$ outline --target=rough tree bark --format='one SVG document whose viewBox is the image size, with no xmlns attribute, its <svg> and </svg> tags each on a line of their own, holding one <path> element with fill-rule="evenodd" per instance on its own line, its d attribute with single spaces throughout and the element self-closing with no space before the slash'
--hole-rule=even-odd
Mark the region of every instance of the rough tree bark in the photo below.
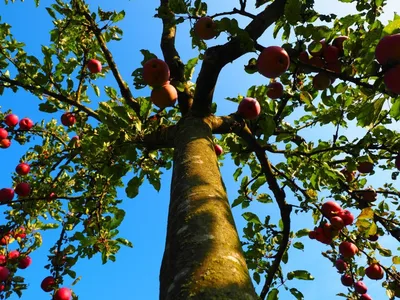
<svg viewBox="0 0 400 300">
<path fill-rule="evenodd" d="M 211 118 L 207 119 L 192 117 L 186 117 L 181 119 L 177 127 L 175 142 L 174 162 L 167 232 L 167 240 L 160 273 L 160 299 L 165 300 L 195 299 L 242 300 L 248 300 L 258 299 L 251 281 L 224 186 L 218 165 L 212 141 Z"/>
</svg>

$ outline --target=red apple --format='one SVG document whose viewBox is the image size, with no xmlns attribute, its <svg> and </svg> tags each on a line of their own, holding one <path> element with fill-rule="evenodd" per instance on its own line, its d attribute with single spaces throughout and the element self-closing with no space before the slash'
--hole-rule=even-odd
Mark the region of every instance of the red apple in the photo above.
<svg viewBox="0 0 400 300">
<path fill-rule="evenodd" d="M 23 130 L 30 130 L 33 126 L 34 125 L 32 120 L 28 118 L 24 118 L 20 120 L 19 125 L 20 129 Z"/>
<path fill-rule="evenodd" d="M 365 294 L 367 291 L 368 290 L 367 287 L 363 281 L 358 281 L 354 284 L 354 288 L 357 293 L 361 294 Z"/>
<path fill-rule="evenodd" d="M 369 202 L 375 202 L 373 201 L 377 200 L 377 194 L 375 190 L 371 188 L 368 188 L 358 194 L 362 197 L 362 200 Z"/>
<path fill-rule="evenodd" d="M 346 258 L 350 258 L 354 256 L 354 255 L 358 253 L 358 249 L 356 245 L 350 242 L 344 241 L 339 246 L 339 252 Z"/>
<path fill-rule="evenodd" d="M 0 142 L 0 148 L 4 148 L 5 149 L 9 147 L 10 147 L 11 143 L 11 140 L 7 139 L 1 139 Z"/>
<path fill-rule="evenodd" d="M 359 298 L 359 300 L 373 300 L 371 296 L 365 293 L 366 294 L 361 295 Z"/>
<path fill-rule="evenodd" d="M 13 127 L 17 125 L 19 120 L 18 116 L 14 114 L 10 114 L 5 117 L 4 121 L 9 127 Z"/>
<path fill-rule="evenodd" d="M 358 164 L 357 169 L 360 173 L 371 173 L 373 171 L 374 165 L 372 162 L 367 161 L 363 161 Z"/>
<path fill-rule="evenodd" d="M 177 91 L 173 85 L 169 84 L 169 82 L 166 83 L 168 84 L 166 84 L 161 87 L 156 87 L 152 90 L 151 95 L 151 101 L 157 106 L 161 109 L 163 109 L 167 107 L 173 106 L 178 98 L 178 94 Z"/>
<path fill-rule="evenodd" d="M 9 242 L 10 240 L 10 236 L 8 235 L 4 235 L 0 240 L 0 245 L 6 246 Z"/>
<path fill-rule="evenodd" d="M 21 163 L 17 165 L 16 169 L 16 173 L 19 175 L 24 176 L 22 175 L 26 175 L 28 174 L 30 170 L 30 166 L 28 164 L 24 163 Z"/>
<path fill-rule="evenodd" d="M 396 94 L 400 94 L 400 64 L 399 64 L 394 67 L 391 68 L 385 72 L 384 77 L 384 82 L 387 89 L 392 92 Z"/>
<path fill-rule="evenodd" d="M 324 90 L 330 86 L 332 82 L 332 81 L 328 74 L 324 73 L 319 73 L 313 77 L 313 87 L 318 90 Z"/>
<path fill-rule="evenodd" d="M 0 203 L 6 203 L 12 201 L 12 200 L 14 197 L 14 190 L 10 188 L 2 188 L 4 189 L 0 189 Z"/>
<path fill-rule="evenodd" d="M 48 199 L 49 201 L 57 199 L 57 194 L 53 192 L 51 192 L 48 197 Z"/>
<path fill-rule="evenodd" d="M 54 296 L 53 300 L 70 300 L 72 294 L 70 289 L 63 287 L 59 289 L 58 289 L 54 295 Z"/>
<path fill-rule="evenodd" d="M 8 255 L 8 259 L 14 260 L 12 259 L 17 259 L 20 255 L 19 251 L 15 250 L 13 250 L 9 252 Z"/>
<path fill-rule="evenodd" d="M 354 219 L 354 215 L 349 211 L 347 210 L 343 210 L 338 213 L 338 216 L 342 219 L 345 226 L 353 224 Z"/>
<path fill-rule="evenodd" d="M 10 273 L 7 267 L 0 266 L 0 282 L 2 282 L 8 279 L 8 277 Z"/>
<path fill-rule="evenodd" d="M 7 257 L 4 255 L 0 255 L 0 265 L 3 266 L 5 265 L 7 261 Z"/>
<path fill-rule="evenodd" d="M 375 50 L 375 56 L 379 63 L 383 65 L 392 64 L 400 62 L 400 34 L 392 34 L 394 35 L 389 35 L 382 38 L 378 43 Z"/>
<path fill-rule="evenodd" d="M 71 138 L 69 145 L 72 147 L 80 147 L 80 140 L 79 136 L 75 136 Z"/>
<path fill-rule="evenodd" d="M 365 270 L 365 272 L 366 276 L 370 278 L 370 279 L 379 280 L 383 278 L 384 276 L 384 271 L 381 266 L 377 263 L 374 263 L 370 265 Z"/>
<path fill-rule="evenodd" d="M 299 58 L 299 61 L 305 64 L 309 64 L 309 56 L 307 51 L 304 51 L 300 52 L 299 56 L 298 60 Z"/>
<path fill-rule="evenodd" d="M 328 245 L 332 242 L 331 233 L 329 232 L 329 228 L 325 228 L 319 227 L 315 229 L 315 239 L 320 242 Z"/>
<path fill-rule="evenodd" d="M 217 156 L 219 156 L 223 153 L 223 149 L 220 145 L 216 144 L 215 143 L 214 148 L 215 152 Z"/>
<path fill-rule="evenodd" d="M 90 59 L 87 64 L 87 67 L 92 74 L 101 72 L 102 68 L 102 66 L 101 62 L 95 59 Z"/>
<path fill-rule="evenodd" d="M 310 58 L 309 63 L 313 66 L 319 68 L 323 68 L 325 64 L 324 60 L 320 57 L 317 56 L 315 57 Z M 313 72 L 315 72 L 314 70 Z"/>
<path fill-rule="evenodd" d="M 338 230 L 340 230 L 345 226 L 344 223 L 343 219 L 339 216 L 333 216 L 330 220 L 333 227 L 334 228 Z"/>
<path fill-rule="evenodd" d="M 0 292 L 4 291 L 5 287 L 5 285 L 4 284 L 0 284 Z"/>
<path fill-rule="evenodd" d="M 341 276 L 341 281 L 344 286 L 352 286 L 354 282 L 353 278 L 349 275 L 347 274 L 345 274 Z"/>
<path fill-rule="evenodd" d="M 18 196 L 25 197 L 29 195 L 31 191 L 30 185 L 28 183 L 22 182 L 20 183 L 18 183 L 15 188 L 15 192 Z"/>
<path fill-rule="evenodd" d="M 194 27 L 194 31 L 197 36 L 201 39 L 204 40 L 208 40 L 214 38 L 217 34 L 216 24 L 215 23 L 212 18 L 204 16 L 205 17 L 201 17 L 195 24 Z"/>
<path fill-rule="evenodd" d="M 28 256 L 27 256 L 23 258 L 19 261 L 18 268 L 22 269 L 26 269 L 27 267 L 31 265 L 32 261 L 32 259 Z"/>
<path fill-rule="evenodd" d="M 44 278 L 41 284 L 41 287 L 43 291 L 48 292 L 52 291 L 54 288 L 56 284 L 56 281 L 54 277 L 50 276 Z"/>
<path fill-rule="evenodd" d="M 20 238 L 22 239 L 26 238 L 25 228 L 21 226 L 22 227 L 20 227 L 15 231 L 13 235 L 16 240 L 16 238 Z"/>
<path fill-rule="evenodd" d="M 157 58 L 153 58 L 149 60 L 143 65 L 143 79 L 147 85 L 152 86 L 159 87 L 164 85 L 168 82 L 170 75 L 170 71 L 168 65 L 162 60 Z"/>
<path fill-rule="evenodd" d="M 251 120 L 256 119 L 259 115 L 261 111 L 261 108 L 259 103 L 256 99 L 248 97 L 246 97 L 239 103 L 238 108 L 238 114 L 244 118 L 245 119 Z"/>
<path fill-rule="evenodd" d="M 5 139 L 8 137 L 8 131 L 6 129 L 2 128 L 0 128 L 0 140 Z"/>
<path fill-rule="evenodd" d="M 269 46 L 271 47 L 264 48 L 258 58 L 257 62 L 257 66 L 259 73 L 269 78 L 274 78 L 279 76 L 283 74 L 289 67 L 290 63 L 290 59 L 288 54 L 285 49 L 278 46 Z"/>
<path fill-rule="evenodd" d="M 347 36 L 340 36 L 336 38 L 335 38 L 332 43 L 332 45 L 340 49 L 341 54 L 343 54 L 344 47 L 343 46 L 344 41 L 348 40 L 350 38 Z"/>
<path fill-rule="evenodd" d="M 347 268 L 348 267 L 347 263 L 343 260 L 342 259 L 338 259 L 335 263 L 335 265 L 339 273 L 343 273 Z"/>
<path fill-rule="evenodd" d="M 334 216 L 338 215 L 342 210 L 342 209 L 339 204 L 333 201 L 327 201 L 321 206 L 321 210 L 324 216 L 328 218 L 329 219 Z"/>
<path fill-rule="evenodd" d="M 278 82 L 273 82 L 268 85 L 268 87 L 267 96 L 272 99 L 276 99 L 279 98 L 283 96 L 283 92 L 284 90 L 282 84 Z"/>
<path fill-rule="evenodd" d="M 68 126 L 69 127 L 75 124 L 76 120 L 76 118 L 74 114 L 70 112 L 65 112 L 61 117 L 61 122 L 64 126 Z"/>
<path fill-rule="evenodd" d="M 338 61 L 340 52 L 339 48 L 329 45 L 328 47 L 327 45 L 323 52 L 323 56 L 326 62 L 329 63 L 334 63 Z"/>
<path fill-rule="evenodd" d="M 316 239 L 316 232 L 314 231 L 310 231 L 308 234 L 309 238 L 312 239 Z"/>
<path fill-rule="evenodd" d="M 347 183 L 351 183 L 355 178 L 355 172 L 353 171 L 351 172 L 346 169 L 342 169 L 341 172 L 344 176 L 346 180 Z"/>
<path fill-rule="evenodd" d="M 326 47 L 326 42 L 323 40 L 319 41 L 321 42 L 314 41 L 309 44 L 308 49 L 308 50 L 311 55 L 315 57 L 317 56 L 321 56 L 323 53 Z M 318 46 L 318 50 L 317 48 Z"/>
</svg>

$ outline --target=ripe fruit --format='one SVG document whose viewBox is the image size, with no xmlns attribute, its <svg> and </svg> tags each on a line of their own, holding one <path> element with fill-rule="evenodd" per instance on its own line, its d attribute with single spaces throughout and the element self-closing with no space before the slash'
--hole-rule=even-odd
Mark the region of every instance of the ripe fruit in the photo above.
<svg viewBox="0 0 400 300">
<path fill-rule="evenodd" d="M 334 63 L 338 61 L 340 52 L 339 48 L 330 45 L 328 46 L 327 46 L 323 52 L 323 56 L 326 62 L 329 63 Z"/>
<path fill-rule="evenodd" d="M 24 197 L 29 195 L 31 191 L 30 185 L 28 183 L 22 182 L 20 184 L 19 182 L 15 188 L 15 193 L 19 196 Z"/>
<path fill-rule="evenodd" d="M 357 167 L 357 170 L 361 173 L 371 173 L 373 171 L 374 165 L 372 162 L 367 161 L 363 161 L 362 163 L 361 161 Z"/>
<path fill-rule="evenodd" d="M 156 87 L 152 90 L 151 95 L 151 101 L 157 106 L 161 109 L 163 109 L 166 107 L 173 106 L 177 100 L 178 96 L 177 92 L 174 86 L 170 85 L 169 82 L 168 83 L 164 85 L 161 87 Z"/>
<path fill-rule="evenodd" d="M 375 50 L 375 56 L 379 63 L 383 65 L 385 65 L 400 62 L 400 34 L 392 34 L 394 35 L 389 35 L 382 38 L 378 43 Z"/>
<path fill-rule="evenodd" d="M 357 246 L 350 242 L 344 241 L 339 246 L 339 252 L 346 258 L 350 258 L 354 256 L 354 255 L 358 253 L 358 249 Z"/>
<path fill-rule="evenodd" d="M 353 214 L 349 211 L 347 210 L 343 210 L 338 213 L 338 216 L 342 219 L 345 226 L 353 224 L 354 218 Z"/>
<path fill-rule="evenodd" d="M 54 300 L 70 300 L 71 296 L 71 290 L 67 288 L 63 287 L 56 291 L 56 293 L 54 295 Z"/>
<path fill-rule="evenodd" d="M 321 42 L 314 41 L 309 44 L 308 49 L 308 50 L 312 56 L 321 56 L 323 53 L 326 47 L 326 42 L 323 40 L 319 41 Z"/>
<path fill-rule="evenodd" d="M 238 108 L 238 114 L 244 118 L 245 119 L 251 120 L 256 119 L 259 115 L 261 111 L 261 108 L 259 103 L 256 99 L 248 97 L 246 97 L 239 103 Z"/>
<path fill-rule="evenodd" d="M 23 258 L 19 261 L 18 268 L 22 269 L 26 269 L 27 267 L 31 265 L 32 261 L 32 259 L 28 256 L 27 256 Z"/>
<path fill-rule="evenodd" d="M 30 166 L 28 164 L 24 163 L 21 163 L 17 165 L 16 169 L 16 173 L 19 175 L 26 175 L 28 174 L 30 170 Z"/>
<path fill-rule="evenodd" d="M 345 226 L 344 223 L 344 222 L 342 218 L 338 216 L 333 216 L 330 220 L 332 225 L 335 229 L 340 230 Z"/>
<path fill-rule="evenodd" d="M 0 282 L 1 282 L 5 281 L 8 277 L 9 276 L 9 272 L 8 268 L 0 266 Z"/>
<path fill-rule="evenodd" d="M 33 126 L 34 125 L 32 120 L 28 118 L 24 118 L 20 120 L 19 125 L 20 129 L 23 130 L 30 130 Z"/>
<path fill-rule="evenodd" d="M 0 190 L 0 203 L 4 203 L 12 201 L 12 200 L 14 197 L 14 190 L 10 188 L 4 188 Z"/>
<path fill-rule="evenodd" d="M 165 85 L 168 81 L 170 76 L 170 71 L 168 65 L 162 60 L 157 58 L 153 58 L 149 60 L 143 65 L 143 79 L 145 83 L 151 86 L 161 86 Z"/>
<path fill-rule="evenodd" d="M 0 255 L 0 265 L 5 265 L 7 260 L 6 256 L 4 255 Z"/>
<path fill-rule="evenodd" d="M 333 201 L 327 201 L 321 206 L 321 210 L 324 216 L 328 218 L 329 219 L 334 216 L 338 215 L 338 213 L 342 211 L 342 209 L 339 204 Z"/>
<path fill-rule="evenodd" d="M 54 288 L 56 282 L 54 278 L 51 276 L 47 276 L 49 277 L 44 278 L 41 284 L 41 287 L 43 291 L 48 292 L 52 291 Z"/>
<path fill-rule="evenodd" d="M 9 147 L 11 144 L 11 140 L 7 139 L 1 139 L 0 142 L 0 148 L 4 148 L 4 149 Z"/>
<path fill-rule="evenodd" d="M 283 87 L 281 83 L 277 82 L 273 82 L 268 85 L 268 87 L 267 96 L 272 99 L 276 99 L 282 97 L 283 93 Z"/>
<path fill-rule="evenodd" d="M 305 64 L 308 64 L 309 62 L 309 56 L 307 52 L 308 51 L 302 51 L 299 55 L 299 61 Z"/>
<path fill-rule="evenodd" d="M 3 245 L 4 246 L 8 244 L 10 239 L 10 236 L 8 235 L 3 236 L 0 240 L 0 245 Z"/>
<path fill-rule="evenodd" d="M 339 48 L 339 49 L 342 55 L 344 47 L 343 46 L 344 41 L 349 39 L 349 37 L 347 36 L 338 36 L 340 37 L 335 38 L 332 43 L 332 45 L 338 48 Z"/>
<path fill-rule="evenodd" d="M 269 78 L 273 78 L 277 77 L 281 75 L 289 68 L 290 62 L 289 56 L 287 52 L 282 48 L 278 46 L 269 46 L 271 47 L 264 48 L 258 58 L 257 62 L 257 66 L 259 73 Z"/>
<path fill-rule="evenodd" d="M 0 128 L 0 140 L 5 139 L 8 137 L 8 131 L 6 129 L 2 128 Z"/>
<path fill-rule="evenodd" d="M 347 268 L 348 267 L 347 263 L 343 260 L 342 259 L 338 259 L 335 263 L 335 265 L 339 273 L 343 273 Z"/>
<path fill-rule="evenodd" d="M 13 127 L 17 125 L 19 120 L 18 116 L 14 114 L 10 114 L 5 117 L 4 121 L 8 126 Z"/>
<path fill-rule="evenodd" d="M 315 57 L 310 58 L 309 63 L 313 66 L 319 68 L 325 67 L 324 66 L 325 63 L 324 60 L 320 57 L 317 56 Z"/>
<path fill-rule="evenodd" d="M 368 236 L 368 240 L 374 242 L 378 240 L 379 239 L 379 235 L 377 234 L 372 235 Z"/>
<path fill-rule="evenodd" d="M 344 286 L 352 286 L 354 282 L 353 278 L 349 275 L 347 274 L 345 274 L 341 276 L 341 281 Z"/>
<path fill-rule="evenodd" d="M 400 94 L 400 65 L 395 65 L 397 66 L 393 67 L 385 72 L 384 77 L 384 82 L 387 89 L 392 92 L 396 94 Z"/>
<path fill-rule="evenodd" d="M 325 228 L 319 227 L 315 229 L 315 239 L 320 242 L 329 245 L 332 241 L 332 235 L 330 231 L 329 233 L 329 227 Z"/>
<path fill-rule="evenodd" d="M 377 194 L 375 190 L 371 188 L 369 188 L 359 193 L 362 198 L 362 200 L 369 202 L 372 202 L 376 200 L 377 198 Z"/>
<path fill-rule="evenodd" d="M 206 17 L 201 17 L 196 23 L 194 26 L 194 31 L 197 36 L 201 39 L 204 40 L 208 40 L 214 38 L 217 34 L 216 25 L 212 18 L 208 17 L 204 16 Z"/>
<path fill-rule="evenodd" d="M 351 182 L 355 179 L 355 172 L 353 171 L 351 172 L 345 169 L 342 169 L 341 172 L 344 176 L 346 180 L 346 182 L 350 183 Z"/>
<path fill-rule="evenodd" d="M 215 152 L 217 156 L 220 156 L 223 152 L 223 148 L 219 145 L 215 144 L 214 147 Z"/>
<path fill-rule="evenodd" d="M 358 281 L 354 284 L 354 288 L 357 293 L 361 294 L 365 294 L 367 291 L 368 290 L 367 287 L 364 282 L 360 281 Z"/>
<path fill-rule="evenodd" d="M 95 59 L 90 59 L 87 64 L 87 67 L 92 74 L 101 72 L 102 68 L 101 62 Z"/>
<path fill-rule="evenodd" d="M 16 238 L 20 238 L 22 239 L 26 238 L 25 228 L 21 226 L 22 227 L 20 227 L 15 231 L 17 232 L 14 232 L 13 236 L 16 240 Z"/>
<path fill-rule="evenodd" d="M 361 295 L 359 298 L 359 300 L 372 300 L 372 297 L 369 295 L 365 293 L 366 294 Z"/>
<path fill-rule="evenodd" d="M 13 259 L 17 259 L 20 255 L 19 251 L 15 250 L 13 250 L 8 253 L 8 258 L 12 260 Z"/>
<path fill-rule="evenodd" d="M 79 136 L 75 136 L 71 138 L 69 145 L 72 147 L 80 147 L 80 140 Z"/>
<path fill-rule="evenodd" d="M 318 90 L 324 90 L 330 86 L 332 82 L 331 78 L 327 74 L 323 73 L 319 73 L 313 77 L 313 87 Z"/>
<path fill-rule="evenodd" d="M 372 264 L 368 266 L 365 270 L 365 272 L 366 276 L 370 278 L 370 279 L 379 280 L 383 278 L 384 276 L 384 271 L 379 264 L 375 263 Z"/>
<path fill-rule="evenodd" d="M 75 124 L 76 120 L 76 119 L 74 114 L 70 112 L 65 112 L 61 117 L 61 122 L 64 126 L 68 126 L 69 127 Z"/>
<path fill-rule="evenodd" d="M 49 201 L 57 199 L 57 197 L 56 193 L 52 192 L 51 192 L 48 197 L 48 200 L 51 200 Z"/>
</svg>

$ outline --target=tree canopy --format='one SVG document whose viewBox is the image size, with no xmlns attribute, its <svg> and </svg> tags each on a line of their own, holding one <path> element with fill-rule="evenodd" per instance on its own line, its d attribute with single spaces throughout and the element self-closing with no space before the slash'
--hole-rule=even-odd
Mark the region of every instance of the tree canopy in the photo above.
<svg viewBox="0 0 400 300">
<path fill-rule="evenodd" d="M 75 269 L 82 260 L 100 256 L 103 263 L 116 260 L 121 247 L 133 247 L 132 242 L 121 235 L 119 229 L 126 215 L 124 202 L 143 193 L 143 185 L 149 184 L 158 192 L 162 186 L 171 185 L 165 248 L 160 271 L 160 299 L 305 299 L 299 280 L 313 281 L 311 270 L 291 268 L 293 251 L 299 251 L 311 262 L 309 248 L 319 248 L 343 287 L 338 296 L 351 300 L 370 300 L 368 288 L 376 280 L 389 299 L 400 298 L 400 247 L 399 191 L 396 183 L 400 168 L 400 133 L 396 130 L 400 113 L 400 15 L 386 16 L 386 8 L 396 0 L 341 0 L 352 12 L 342 15 L 333 9 L 329 13 L 318 11 L 321 0 L 229 1 L 224 10 L 214 12 L 211 1 L 191 0 L 162 0 L 154 4 L 154 14 L 145 17 L 158 19 L 160 36 L 146 35 L 146 21 L 142 25 L 143 39 L 136 38 L 140 51 L 140 63 L 127 67 L 123 58 L 113 55 L 129 29 L 121 26 L 124 20 L 140 16 L 141 10 L 129 15 L 123 10 L 107 10 L 89 1 L 80 0 L 41 2 L 35 0 L 36 10 L 45 11 L 51 28 L 48 41 L 35 50 L 14 34 L 12 25 L 0 19 L 0 95 L 6 99 L 0 108 L 0 158 L 7 159 L 17 147 L 29 146 L 11 173 L 12 186 L 0 186 L 0 207 L 5 216 L 0 225 L 0 298 L 22 297 L 29 286 L 29 278 L 24 278 L 23 269 L 35 267 L 30 256 L 41 248 L 48 230 L 57 232 L 58 240 L 48 249 L 47 276 L 42 283 L 43 295 L 56 300 L 79 299 L 73 288 L 80 278 Z M 17 116 L 9 92 L 18 95 L 31 94 L 37 102 L 37 112 L 44 120 Z M 243 90 L 236 95 L 224 95 L 225 99 L 214 97 L 223 81 Z M 241 213 L 245 226 L 239 229 L 235 224 L 232 209 Z M 226 189 L 224 181 L 235 182 L 236 192 Z M 232 165 L 230 172 L 219 172 L 224 163 Z M 157 40 L 158 46 L 149 49 L 147 40 Z M 240 66 L 234 73 L 224 72 L 231 65 Z M 5 0 L 5 5 L 17 5 L 16 1 Z M 163 178 L 171 173 L 171 184 Z M 131 78 L 120 70 L 129 70 Z"/>
</svg>

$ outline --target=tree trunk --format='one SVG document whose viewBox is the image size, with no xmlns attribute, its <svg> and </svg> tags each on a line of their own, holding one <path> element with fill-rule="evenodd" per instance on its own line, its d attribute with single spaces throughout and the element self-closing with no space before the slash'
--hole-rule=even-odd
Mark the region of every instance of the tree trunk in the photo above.
<svg viewBox="0 0 400 300">
<path fill-rule="evenodd" d="M 183 118 L 179 123 L 175 142 L 173 175 L 171 186 L 171 198 L 169 210 L 166 244 L 160 274 L 160 300 L 169 300 L 200 299 L 209 300 L 251 300 L 258 299 L 251 281 L 235 225 L 223 182 L 221 177 L 213 144 L 211 129 L 206 120 L 193 117 Z"/>
</svg>

